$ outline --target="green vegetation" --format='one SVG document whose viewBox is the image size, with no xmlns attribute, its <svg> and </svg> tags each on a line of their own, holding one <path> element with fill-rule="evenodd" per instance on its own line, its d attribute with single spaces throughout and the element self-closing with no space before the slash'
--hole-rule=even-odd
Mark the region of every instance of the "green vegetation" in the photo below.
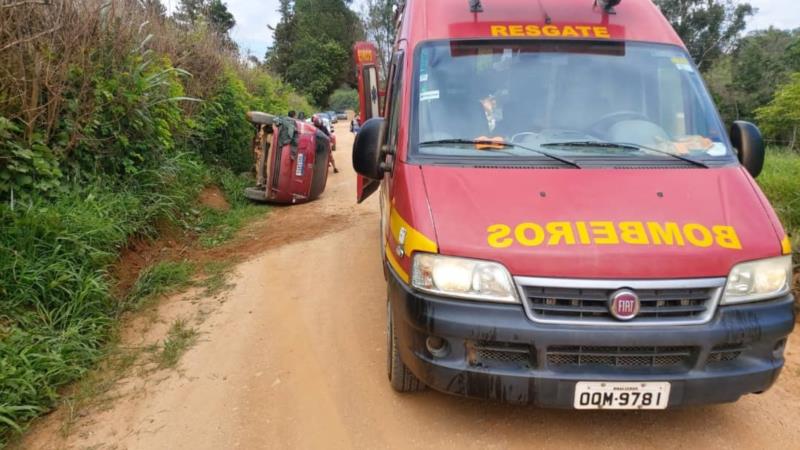
<svg viewBox="0 0 800 450">
<path fill-rule="evenodd" d="M 350 88 L 345 85 L 333 92 L 330 97 L 328 103 L 330 108 L 336 111 L 342 111 L 349 110 L 358 111 L 359 107 L 359 99 L 357 90 Z"/>
<path fill-rule="evenodd" d="M 684 42 L 690 54 L 701 71 L 705 71 L 719 58 L 727 52 L 736 44 L 740 34 L 745 29 L 747 18 L 754 13 L 754 8 L 747 2 L 735 0 L 655 0 L 654 4 L 658 5 L 664 15 Z"/>
<path fill-rule="evenodd" d="M 195 269 L 194 265 L 186 261 L 174 262 L 176 261 L 161 261 L 144 269 L 139 275 L 136 282 L 130 292 L 126 301 L 130 307 L 135 308 L 144 301 L 159 296 L 170 293 L 190 285 Z"/>
<path fill-rule="evenodd" d="M 796 251 L 800 245 L 800 154 L 781 148 L 770 148 L 767 152 L 764 170 L 757 180 L 759 184 L 775 209 L 788 233 L 792 235 Z"/>
<path fill-rule="evenodd" d="M 157 354 L 157 361 L 160 368 L 171 368 L 175 367 L 183 354 L 196 343 L 197 337 L 197 331 L 187 325 L 186 320 L 178 319 L 171 326 L 167 336 L 162 345 L 160 353 Z"/>
<path fill-rule="evenodd" d="M 768 135 L 773 136 L 788 143 L 788 147 L 793 151 L 797 143 L 798 133 L 800 126 L 800 72 L 793 73 L 789 82 L 778 89 L 772 101 L 767 105 L 756 110 L 756 114 L 764 132 Z M 800 173 L 795 172 L 795 178 L 800 178 Z"/>
<path fill-rule="evenodd" d="M 232 265 L 229 261 L 212 261 L 207 263 L 204 267 L 205 278 L 199 284 L 204 288 L 203 295 L 209 297 L 215 296 L 227 290 L 233 286 L 228 280 L 229 273 Z"/>
<path fill-rule="evenodd" d="M 185 261 L 162 261 L 142 272 L 131 291 L 117 298 L 111 268 L 132 238 L 156 238 L 160 229 L 175 229 L 210 246 L 224 242 L 248 218 L 266 211 L 248 204 L 241 193 L 249 181 L 250 157 L 251 129 L 243 116 L 248 109 L 260 109 L 280 114 L 291 108 L 308 112 L 314 109 L 304 97 L 263 69 L 241 63 L 226 31 L 233 25 L 223 2 L 202 2 L 193 22 L 167 18 L 160 2 L 53 0 L 46 4 L 16 3 L 0 9 L 0 126 L 0 447 L 12 432 L 22 430 L 29 420 L 55 406 L 63 387 L 85 374 L 107 351 L 119 315 L 145 301 L 189 285 L 199 268 Z M 169 367 L 193 340 L 189 328 L 177 324 L 164 346 L 162 364 Z M 226 213 L 198 205 L 199 191 L 209 184 L 220 186 L 230 207 Z M 225 287 L 225 276 L 218 269 L 206 288 L 217 292 Z"/>
<path fill-rule="evenodd" d="M 350 0 L 280 0 L 281 21 L 274 27 L 274 40 L 265 57 L 266 65 L 272 70 L 321 105 L 326 101 L 336 88 L 344 82 L 354 85 L 354 68 L 351 55 L 353 43 L 363 38 L 363 27 L 358 15 L 349 8 Z"/>
</svg>

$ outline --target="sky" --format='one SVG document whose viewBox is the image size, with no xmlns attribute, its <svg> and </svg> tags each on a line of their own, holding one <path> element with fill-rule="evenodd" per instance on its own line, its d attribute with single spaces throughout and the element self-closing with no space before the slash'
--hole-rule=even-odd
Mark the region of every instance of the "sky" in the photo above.
<svg viewBox="0 0 800 450">
<path fill-rule="evenodd" d="M 231 34 L 233 39 L 237 42 L 244 53 L 249 52 L 261 60 L 272 41 L 272 33 L 266 26 L 276 25 L 280 18 L 278 10 L 278 0 L 223 0 L 235 18 L 236 24 Z M 780 28 L 787 29 L 800 28 L 800 6 L 796 0 L 749 0 L 750 4 L 757 8 L 758 12 L 749 20 L 747 31 L 766 28 L 771 25 Z M 169 11 L 174 11 L 177 0 L 163 0 Z M 354 0 L 354 9 L 359 10 L 362 0 Z M 483 0 L 488 5 L 492 0 Z M 631 1 L 643 1 L 641 0 L 627 0 Z"/>
</svg>

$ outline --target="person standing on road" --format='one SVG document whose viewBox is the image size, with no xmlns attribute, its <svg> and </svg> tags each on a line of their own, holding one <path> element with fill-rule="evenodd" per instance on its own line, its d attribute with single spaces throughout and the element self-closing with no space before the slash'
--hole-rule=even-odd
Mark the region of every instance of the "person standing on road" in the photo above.
<svg viewBox="0 0 800 450">
<path fill-rule="evenodd" d="M 312 121 L 316 128 L 325 135 L 330 142 L 330 133 L 328 129 L 322 120 L 319 116 L 315 114 L 312 118 Z M 339 172 L 335 165 L 335 161 L 333 156 L 332 151 L 329 151 L 329 164 L 333 169 L 335 174 Z M 329 147 L 330 150 L 330 144 Z"/>
</svg>

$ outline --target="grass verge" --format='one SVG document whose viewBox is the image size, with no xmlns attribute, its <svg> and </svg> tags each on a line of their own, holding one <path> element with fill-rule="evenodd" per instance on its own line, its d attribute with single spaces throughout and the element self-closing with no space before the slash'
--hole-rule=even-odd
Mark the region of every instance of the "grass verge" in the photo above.
<svg viewBox="0 0 800 450">
<path fill-rule="evenodd" d="M 190 285 L 195 271 L 195 265 L 187 261 L 162 261 L 148 267 L 141 272 L 126 300 L 126 308 L 130 308 L 135 309 L 143 303 L 156 297 L 177 291 Z"/>
<path fill-rule="evenodd" d="M 82 377 L 103 358 L 126 358 L 112 350 L 117 321 L 122 313 L 157 297 L 189 286 L 200 267 L 186 261 L 162 261 L 142 271 L 132 290 L 119 298 L 114 296 L 110 268 L 132 237 L 156 237 L 156 224 L 165 221 L 179 226 L 187 236 L 196 236 L 201 243 L 208 232 L 216 246 L 230 238 L 247 219 L 267 210 L 250 206 L 240 193 L 248 180 L 225 171 L 211 171 L 196 159 L 185 155 L 175 155 L 156 170 L 139 172 L 135 180 L 97 180 L 89 185 L 69 187 L 55 199 L 34 199 L 25 203 L 0 204 L 0 362 L 0 448 L 12 434 L 20 433 L 31 419 L 52 409 L 61 398 L 65 386 Z M 220 185 L 231 206 L 229 218 L 203 212 L 195 215 L 186 212 L 192 208 L 202 210 L 195 202 L 200 189 L 209 182 Z M 170 349 L 166 354 L 179 357 L 189 341 L 187 329 L 177 329 L 167 343 Z M 226 284 L 221 265 L 207 277 L 208 289 L 219 292 Z"/>
<path fill-rule="evenodd" d="M 765 194 L 769 199 L 776 212 L 779 216 L 787 232 L 793 236 L 794 249 L 796 254 L 800 243 L 800 153 L 790 151 L 786 149 L 773 147 L 768 150 L 764 170 L 757 180 Z"/>
<path fill-rule="evenodd" d="M 177 364 L 181 357 L 190 347 L 196 343 L 197 337 L 197 332 L 194 328 L 190 327 L 184 319 L 179 319 L 174 321 L 170 328 L 167 336 L 162 345 L 157 357 L 157 361 L 160 368 L 174 368 Z"/>
</svg>

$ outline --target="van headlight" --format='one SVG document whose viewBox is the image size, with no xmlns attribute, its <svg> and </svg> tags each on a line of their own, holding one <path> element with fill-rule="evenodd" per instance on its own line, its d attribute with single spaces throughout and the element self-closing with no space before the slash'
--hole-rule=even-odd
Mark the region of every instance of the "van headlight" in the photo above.
<svg viewBox="0 0 800 450">
<path fill-rule="evenodd" d="M 772 298 L 787 293 L 790 288 L 792 265 L 791 255 L 783 256 L 741 263 L 734 266 L 729 275 L 721 304 L 731 304 L 756 301 Z"/>
<path fill-rule="evenodd" d="M 472 300 L 512 303 L 519 303 L 512 279 L 507 269 L 501 264 L 494 262 L 426 253 L 415 253 L 412 265 L 412 286 L 420 290 L 436 294 Z"/>
</svg>

